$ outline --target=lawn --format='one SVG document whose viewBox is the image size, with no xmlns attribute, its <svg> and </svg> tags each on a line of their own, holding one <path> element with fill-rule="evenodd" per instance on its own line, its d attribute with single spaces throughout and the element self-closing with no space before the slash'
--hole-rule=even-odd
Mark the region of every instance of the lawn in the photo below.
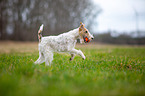
<svg viewBox="0 0 145 96">
<path fill-rule="evenodd" d="M 49 95 L 58 96 L 60 95 L 63 96 L 73 95 L 82 96 L 135 96 L 133 95 L 140 96 L 145 96 L 145 46 L 128 46 L 106 45 L 99 44 L 81 45 L 77 45 L 76 49 L 81 49 L 86 56 L 86 60 L 82 60 L 82 58 L 78 56 L 75 57 L 73 61 L 69 61 L 70 55 L 62 53 L 61 54 L 55 53 L 53 62 L 51 67 L 44 64 L 39 65 L 35 65 L 33 62 L 38 58 L 37 43 L 33 43 L 25 42 L 27 43 L 17 42 L 0 42 L 0 96 L 41 96 L 39 95 L 51 96 Z"/>
</svg>

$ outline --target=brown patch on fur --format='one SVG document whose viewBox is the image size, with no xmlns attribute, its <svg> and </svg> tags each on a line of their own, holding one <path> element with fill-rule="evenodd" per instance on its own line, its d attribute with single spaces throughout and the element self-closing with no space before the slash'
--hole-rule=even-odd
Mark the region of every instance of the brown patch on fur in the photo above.
<svg viewBox="0 0 145 96">
<path fill-rule="evenodd" d="M 40 43 L 41 41 L 42 35 L 41 34 L 41 30 L 38 31 L 38 37 Z"/>
</svg>

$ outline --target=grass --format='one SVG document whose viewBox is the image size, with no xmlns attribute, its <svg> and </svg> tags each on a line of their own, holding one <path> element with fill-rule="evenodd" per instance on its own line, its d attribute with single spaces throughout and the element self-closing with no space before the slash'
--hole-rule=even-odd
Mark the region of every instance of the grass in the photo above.
<svg viewBox="0 0 145 96">
<path fill-rule="evenodd" d="M 77 46 L 77 49 L 81 49 L 86 56 L 86 60 L 82 60 L 79 56 L 76 56 L 74 60 L 70 62 L 69 60 L 70 56 L 67 54 L 59 54 L 55 53 L 53 62 L 51 67 L 45 66 L 45 64 L 37 65 L 32 64 L 38 57 L 38 53 L 37 48 L 37 44 L 33 44 L 36 48 L 31 47 L 29 43 L 20 47 L 17 43 L 15 44 L 9 44 L 11 45 L 15 45 L 15 47 L 12 46 L 8 48 L 9 45 L 5 44 L 0 44 L 3 46 L 7 46 L 3 51 L 1 46 L 0 59 L 0 96 L 38 96 L 43 95 L 47 96 L 51 95 L 60 96 L 58 95 L 66 96 L 70 95 L 91 96 L 122 96 L 145 96 L 145 70 L 144 72 L 145 66 L 145 47 L 122 46 L 104 45 L 87 45 L 89 46 L 81 45 Z"/>
</svg>

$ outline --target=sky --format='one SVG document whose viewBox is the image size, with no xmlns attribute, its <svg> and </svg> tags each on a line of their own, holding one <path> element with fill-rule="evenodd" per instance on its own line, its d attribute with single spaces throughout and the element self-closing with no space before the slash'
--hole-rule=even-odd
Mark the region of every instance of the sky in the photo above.
<svg viewBox="0 0 145 96">
<path fill-rule="evenodd" d="M 102 8 L 102 12 L 99 15 L 97 19 L 98 23 L 97 30 L 100 32 L 111 30 L 117 31 L 120 32 L 127 32 L 136 31 L 137 29 L 136 24 L 136 20 L 135 9 L 138 14 L 138 29 L 140 30 L 144 30 L 145 32 L 145 0 L 92 0 Z"/>
</svg>

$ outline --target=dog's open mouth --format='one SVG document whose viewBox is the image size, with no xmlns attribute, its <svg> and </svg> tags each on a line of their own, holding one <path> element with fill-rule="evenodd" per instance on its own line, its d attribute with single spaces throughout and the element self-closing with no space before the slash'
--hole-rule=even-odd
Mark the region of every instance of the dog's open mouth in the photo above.
<svg viewBox="0 0 145 96">
<path fill-rule="evenodd" d="M 90 39 L 86 36 L 83 37 L 85 43 L 91 42 L 90 41 Z"/>
</svg>

